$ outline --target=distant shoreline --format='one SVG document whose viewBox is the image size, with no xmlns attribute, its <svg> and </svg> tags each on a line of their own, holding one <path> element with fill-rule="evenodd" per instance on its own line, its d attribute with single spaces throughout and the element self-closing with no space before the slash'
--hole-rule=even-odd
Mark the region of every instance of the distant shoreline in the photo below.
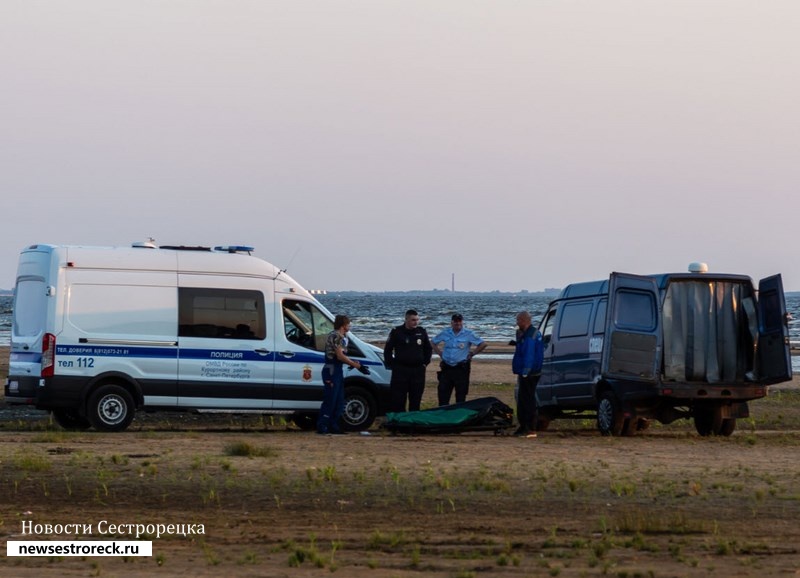
<svg viewBox="0 0 800 578">
<path fill-rule="evenodd" d="M 556 298 L 562 290 L 549 288 L 542 291 L 531 291 L 527 290 L 513 291 L 502 291 L 498 290 L 486 291 L 453 291 L 446 289 L 395 291 L 364 291 L 346 290 L 342 291 L 332 290 L 315 290 L 311 292 L 318 297 L 332 296 L 337 297 L 458 297 L 467 297 L 471 296 L 480 297 L 513 297 L 517 296 L 526 297 L 537 297 Z"/>
<path fill-rule="evenodd" d="M 345 296 L 349 297 L 372 296 L 380 296 L 395 297 L 402 296 L 415 297 L 419 296 L 426 297 L 444 296 L 449 297 L 474 296 L 489 297 L 493 296 L 510 297 L 518 296 L 531 297 L 542 297 L 557 298 L 562 289 L 558 288 L 545 288 L 547 289 L 536 291 L 527 290 L 511 291 L 492 290 L 486 291 L 454 291 L 447 289 L 381 291 L 345 290 L 316 290 L 315 296 Z M 13 290 L 6 289 L 0 289 L 0 297 L 13 297 Z M 800 297 L 800 290 L 784 292 L 785 296 Z"/>
</svg>

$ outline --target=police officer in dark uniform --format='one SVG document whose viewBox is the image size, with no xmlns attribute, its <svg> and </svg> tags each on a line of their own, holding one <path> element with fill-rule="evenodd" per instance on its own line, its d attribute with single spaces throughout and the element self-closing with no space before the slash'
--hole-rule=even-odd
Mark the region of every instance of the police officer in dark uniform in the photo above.
<svg viewBox="0 0 800 578">
<path fill-rule="evenodd" d="M 425 370 L 432 357 L 432 347 L 426 330 L 419 325 L 419 316 L 417 310 L 409 309 L 405 314 L 405 323 L 392 329 L 386 342 L 384 350 L 384 362 L 387 368 L 393 371 L 390 383 L 391 395 L 391 412 L 406 412 L 406 400 L 408 400 L 408 411 L 419 411 L 425 384 Z"/>
</svg>

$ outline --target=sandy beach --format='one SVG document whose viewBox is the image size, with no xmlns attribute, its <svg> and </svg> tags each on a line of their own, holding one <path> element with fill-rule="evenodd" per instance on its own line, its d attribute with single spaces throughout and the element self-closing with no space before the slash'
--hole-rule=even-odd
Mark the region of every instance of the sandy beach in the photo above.
<svg viewBox="0 0 800 578">
<path fill-rule="evenodd" d="M 514 376 L 511 372 L 510 359 L 491 359 L 491 355 L 513 355 L 513 348 L 504 343 L 491 342 L 481 355 L 476 356 L 472 365 L 471 383 L 477 385 L 487 385 L 510 384 L 514 383 Z M 0 377 L 4 381 L 8 374 L 8 366 L 9 346 L 0 347 Z M 428 367 L 426 382 L 429 385 L 435 384 L 438 365 L 435 360 Z M 774 386 L 774 390 L 800 387 L 800 374 L 795 374 L 792 381 Z M 433 389 L 431 387 L 427 387 L 428 393 Z"/>
<path fill-rule="evenodd" d="M 42 527 L 77 524 L 94 532 L 87 536 L 41 535 L 38 540 L 130 540 L 131 535 L 99 533 L 111 524 L 203 526 L 203 534 L 147 536 L 154 548 L 152 557 L 0 557 L 0 575 L 25 577 L 140 576 L 329 576 L 333 574 L 368 578 L 483 576 L 684 576 L 700 578 L 711 575 L 774 576 L 796 575 L 800 568 L 796 456 L 800 413 L 796 391 L 769 396 L 752 404 L 753 416 L 729 438 L 699 438 L 686 419 L 630 437 L 601 437 L 589 420 L 561 422 L 532 440 L 480 431 L 456 435 L 392 435 L 376 426 L 366 435 L 323 436 L 301 431 L 283 420 L 251 416 L 160 413 L 139 415 L 128 431 L 116 434 L 63 431 L 42 412 L 5 408 L 11 417 L 0 421 L 0 540 L 19 540 L 23 520 Z M 514 404 L 510 360 L 477 357 L 473 365 L 471 397 L 491 395 Z M 431 364 L 424 403 L 434 403 L 435 364 Z M 7 374 L 8 348 L 1 348 L 0 373 Z M 487 349 L 488 355 L 506 352 L 500 343 Z"/>
</svg>

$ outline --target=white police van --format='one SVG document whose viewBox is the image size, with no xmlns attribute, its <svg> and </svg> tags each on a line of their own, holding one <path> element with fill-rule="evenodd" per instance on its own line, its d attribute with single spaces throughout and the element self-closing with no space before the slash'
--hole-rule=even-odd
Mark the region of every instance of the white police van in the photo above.
<svg viewBox="0 0 800 578">
<path fill-rule="evenodd" d="M 29 404 L 52 412 L 56 421 L 65 428 L 122 431 L 130 424 L 137 409 L 288 414 L 302 429 L 313 429 L 322 398 L 321 372 L 326 335 L 333 329 L 332 315 L 307 291 L 281 269 L 251 255 L 252 247 L 206 247 L 160 246 L 150 241 L 126 247 L 97 247 L 33 245 L 21 251 L 14 295 L 9 374 L 4 393 L 7 404 Z M 351 369 L 345 371 L 345 428 L 352 431 L 366 429 L 388 409 L 390 372 L 384 368 L 381 350 L 350 335 L 348 354 L 370 369 L 368 376 Z"/>
</svg>

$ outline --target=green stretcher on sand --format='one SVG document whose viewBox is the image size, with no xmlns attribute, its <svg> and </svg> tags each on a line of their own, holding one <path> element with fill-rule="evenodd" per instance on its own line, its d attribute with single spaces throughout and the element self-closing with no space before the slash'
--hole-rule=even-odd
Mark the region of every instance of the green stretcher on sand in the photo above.
<svg viewBox="0 0 800 578">
<path fill-rule="evenodd" d="M 495 397 L 485 397 L 456 404 L 418 411 L 406 412 L 390 412 L 386 414 L 386 419 L 382 427 L 396 433 L 458 433 L 470 431 L 481 431 L 492 430 L 498 433 L 513 426 L 513 409 Z"/>
</svg>

